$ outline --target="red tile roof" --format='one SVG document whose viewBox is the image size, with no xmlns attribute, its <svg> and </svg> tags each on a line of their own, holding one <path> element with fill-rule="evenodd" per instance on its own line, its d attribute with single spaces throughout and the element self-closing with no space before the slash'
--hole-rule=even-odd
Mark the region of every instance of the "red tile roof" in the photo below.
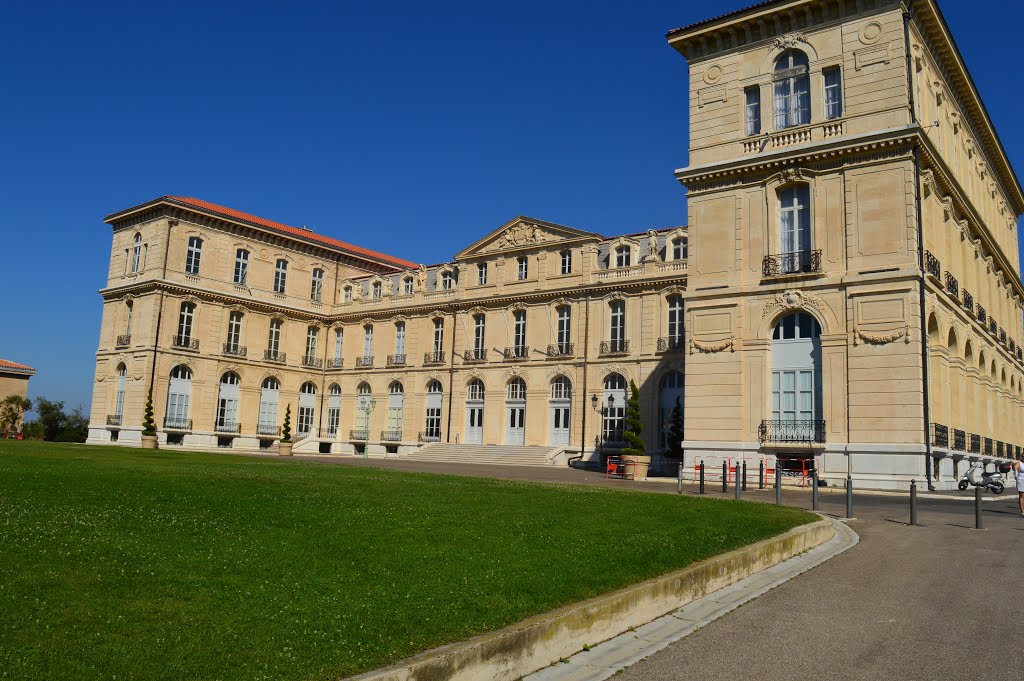
<svg viewBox="0 0 1024 681">
<path fill-rule="evenodd" d="M 166 196 L 166 198 L 198 208 L 255 224 L 277 231 L 293 235 L 301 238 L 315 241 L 390 264 L 401 269 L 416 268 L 417 264 L 413 262 L 364 248 L 338 240 L 307 230 L 297 228 L 281 223 L 192 197 Z"/>
<path fill-rule="evenodd" d="M 15 370 L 20 371 L 34 372 L 35 370 L 31 367 L 4 359 L 0 359 L 0 369 L 11 369 Z"/>
</svg>

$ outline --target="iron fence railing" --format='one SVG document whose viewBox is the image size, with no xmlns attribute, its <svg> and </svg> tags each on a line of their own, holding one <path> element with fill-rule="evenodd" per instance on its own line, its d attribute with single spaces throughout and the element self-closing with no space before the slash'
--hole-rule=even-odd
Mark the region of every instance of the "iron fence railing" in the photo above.
<svg viewBox="0 0 1024 681">
<path fill-rule="evenodd" d="M 246 357 L 247 353 L 247 349 L 246 346 L 241 346 L 237 344 L 228 343 L 224 343 L 222 350 L 223 354 L 226 355 L 240 357 Z"/>
<path fill-rule="evenodd" d="M 765 256 L 762 262 L 762 273 L 764 277 L 774 277 L 810 273 L 817 273 L 821 271 L 821 250 L 805 250 Z"/>
<path fill-rule="evenodd" d="M 957 451 L 966 451 L 966 432 L 958 429 L 953 429 L 953 449 Z"/>
<path fill-rule="evenodd" d="M 980 435 L 974 434 L 970 434 L 969 441 L 969 446 L 968 451 L 971 453 L 981 453 L 981 439 Z"/>
<path fill-rule="evenodd" d="M 518 345 L 514 346 L 504 347 L 503 356 L 505 360 L 523 360 L 528 359 L 529 353 L 529 346 L 523 345 Z"/>
<path fill-rule="evenodd" d="M 306 367 L 315 368 L 323 368 L 323 358 L 307 355 L 303 355 L 301 361 L 302 365 Z"/>
<path fill-rule="evenodd" d="M 445 352 L 441 351 L 434 351 L 424 353 L 424 365 L 440 365 L 445 363 Z"/>
<path fill-rule="evenodd" d="M 941 262 L 929 251 L 925 251 L 925 272 L 937 279 L 941 279 Z"/>
<path fill-rule="evenodd" d="M 570 357 L 574 355 L 574 344 L 570 343 L 556 343 L 547 345 L 547 356 L 552 358 L 559 357 Z"/>
<path fill-rule="evenodd" d="M 329 358 L 326 363 L 326 368 L 333 369 L 338 369 L 343 368 L 344 362 L 344 358 Z"/>
<path fill-rule="evenodd" d="M 380 437 L 382 442 L 400 442 L 402 439 L 402 430 L 382 430 Z"/>
<path fill-rule="evenodd" d="M 943 448 L 947 448 L 949 443 L 949 431 L 948 426 L 941 424 L 933 423 L 932 444 L 934 446 Z"/>
<path fill-rule="evenodd" d="M 274 350 L 268 349 L 264 353 L 264 359 L 268 361 L 278 362 L 282 363 L 286 362 L 286 353 Z"/>
<path fill-rule="evenodd" d="M 179 336 L 173 336 L 172 343 L 173 347 L 181 349 L 195 350 L 199 350 L 199 340 L 188 336 Z"/>
<path fill-rule="evenodd" d="M 984 449 L 984 453 L 987 455 L 992 455 L 994 448 L 994 441 L 990 438 L 986 437 L 983 439 Z"/>
<path fill-rule="evenodd" d="M 171 430 L 183 430 L 190 431 L 192 428 L 192 420 L 183 418 L 165 417 L 163 425 L 164 425 L 164 429 Z"/>
<path fill-rule="evenodd" d="M 477 348 L 464 351 L 463 356 L 463 361 L 468 364 L 486 362 L 487 360 L 487 350 L 483 348 Z"/>
<path fill-rule="evenodd" d="M 987 312 L 985 308 L 979 304 L 976 309 L 977 309 L 977 320 L 981 323 L 983 327 L 987 325 L 988 317 Z"/>
<path fill-rule="evenodd" d="M 275 436 L 280 435 L 281 430 L 280 427 L 272 424 L 258 424 L 257 429 L 257 435 L 271 435 Z"/>
<path fill-rule="evenodd" d="M 358 441 L 364 441 L 368 440 L 368 436 L 369 432 L 368 429 L 351 429 L 350 432 L 350 439 Z"/>
<path fill-rule="evenodd" d="M 108 415 L 106 418 L 106 424 L 109 426 L 122 426 L 122 421 L 123 415 L 119 414 L 115 414 L 113 415 Z"/>
<path fill-rule="evenodd" d="M 954 298 L 959 298 L 959 285 L 958 281 L 948 270 L 945 274 L 945 285 L 947 293 Z"/>
<path fill-rule="evenodd" d="M 131 335 L 129 334 L 118 335 L 116 341 L 116 347 L 124 347 L 130 345 L 131 341 Z"/>
<path fill-rule="evenodd" d="M 364 367 L 372 367 L 374 363 L 374 356 L 362 356 L 356 358 L 356 368 Z"/>
<path fill-rule="evenodd" d="M 762 444 L 767 443 L 825 443 L 825 420 L 763 420 L 759 428 L 759 440 Z"/>
<path fill-rule="evenodd" d="M 215 424 L 215 432 L 219 433 L 236 434 L 241 433 L 241 422 L 221 422 Z"/>
<path fill-rule="evenodd" d="M 999 327 L 996 319 L 990 316 L 988 322 L 988 329 L 990 333 L 994 336 L 996 336 Z"/>
<path fill-rule="evenodd" d="M 657 344 L 657 350 L 660 352 L 681 350 L 684 346 L 684 340 L 682 336 L 659 337 Z"/>
<path fill-rule="evenodd" d="M 974 299 L 972 294 L 966 289 L 964 288 L 962 298 L 963 302 L 963 306 L 968 312 L 973 313 L 974 311 Z"/>
<path fill-rule="evenodd" d="M 441 442 L 441 437 L 439 432 L 435 433 L 425 432 L 419 432 L 417 438 L 418 442 L 427 443 Z"/>
<path fill-rule="evenodd" d="M 406 354 L 392 354 L 391 355 L 387 355 L 386 366 L 390 367 L 403 366 L 406 364 Z"/>
<path fill-rule="evenodd" d="M 617 340 L 601 341 L 599 348 L 599 353 L 602 355 L 615 355 L 628 354 L 629 350 L 629 341 L 626 339 L 615 339 Z"/>
</svg>

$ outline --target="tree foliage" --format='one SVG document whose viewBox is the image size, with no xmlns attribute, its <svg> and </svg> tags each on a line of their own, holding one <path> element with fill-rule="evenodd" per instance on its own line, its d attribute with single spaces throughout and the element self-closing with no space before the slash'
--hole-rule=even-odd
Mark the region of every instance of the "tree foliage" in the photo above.
<svg viewBox="0 0 1024 681">
<path fill-rule="evenodd" d="M 290 406 L 290 402 L 286 406 L 286 410 L 283 424 L 281 442 L 291 442 L 291 429 Z"/>
<path fill-rule="evenodd" d="M 630 396 L 627 400 L 625 416 L 625 427 L 623 435 L 628 446 L 621 450 L 622 456 L 646 456 L 646 449 L 644 441 L 640 436 L 643 430 L 638 389 L 635 383 L 631 379 L 630 384 Z"/>
<path fill-rule="evenodd" d="M 152 403 L 152 388 L 149 389 L 145 408 L 142 435 L 149 436 L 156 436 L 156 425 L 154 419 L 154 411 Z"/>
<path fill-rule="evenodd" d="M 682 442 L 684 434 L 683 427 L 683 417 L 680 397 L 677 397 L 670 416 L 669 424 L 667 448 L 667 456 L 674 458 L 681 458 L 683 453 L 682 446 Z"/>
<path fill-rule="evenodd" d="M 37 415 L 36 420 L 26 425 L 26 432 L 35 437 L 41 435 L 43 440 L 62 442 L 85 442 L 88 435 L 88 419 L 84 414 L 81 407 L 76 407 L 69 413 L 65 413 L 65 405 L 63 401 L 51 401 L 39 396 L 34 403 L 34 410 Z"/>
<path fill-rule="evenodd" d="M 19 427 L 26 412 L 31 409 L 31 401 L 18 395 L 13 394 L 4 398 L 0 403 L 0 433 L 5 432 L 14 431 Z"/>
</svg>

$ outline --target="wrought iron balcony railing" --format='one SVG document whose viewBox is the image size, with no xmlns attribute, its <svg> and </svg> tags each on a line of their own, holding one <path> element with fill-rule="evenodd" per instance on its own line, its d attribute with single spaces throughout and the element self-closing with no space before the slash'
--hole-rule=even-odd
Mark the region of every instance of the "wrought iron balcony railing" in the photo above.
<svg viewBox="0 0 1024 681">
<path fill-rule="evenodd" d="M 387 356 L 386 366 L 390 367 L 403 366 L 406 364 L 406 354 L 392 354 Z"/>
<path fill-rule="evenodd" d="M 759 428 L 759 440 L 762 444 L 769 443 L 795 444 L 808 443 L 825 443 L 825 421 L 821 420 L 763 420 Z"/>
<path fill-rule="evenodd" d="M 303 355 L 301 362 L 303 366 L 313 368 L 323 368 L 323 359 L 318 357 L 307 355 Z"/>
<path fill-rule="evenodd" d="M 181 349 L 194 350 L 199 350 L 199 340 L 188 336 L 173 336 L 172 343 L 173 347 Z"/>
<path fill-rule="evenodd" d="M 987 312 L 985 308 L 979 304 L 977 307 L 977 319 L 983 326 L 987 325 L 988 317 Z"/>
<path fill-rule="evenodd" d="M 382 430 L 380 436 L 381 442 L 400 442 L 402 439 L 402 430 Z"/>
<path fill-rule="evenodd" d="M 372 367 L 374 363 L 374 356 L 362 356 L 356 358 L 356 368 L 365 368 Z"/>
<path fill-rule="evenodd" d="M 994 336 L 997 335 L 998 328 L 998 324 L 995 318 L 990 316 L 989 318 L 988 327 L 989 332 Z"/>
<path fill-rule="evenodd" d="M 602 355 L 621 355 L 629 353 L 629 341 L 626 339 L 616 339 L 618 340 L 603 341 L 600 343 L 599 352 Z"/>
<path fill-rule="evenodd" d="M 344 360 L 343 358 L 329 358 L 326 363 L 326 368 L 331 369 L 338 369 L 343 368 Z"/>
<path fill-rule="evenodd" d="M 948 426 L 941 424 L 933 423 L 932 445 L 937 447 L 948 448 L 949 442 L 949 431 Z"/>
<path fill-rule="evenodd" d="M 958 281 L 948 270 L 945 274 L 945 287 L 948 294 L 955 298 L 959 298 L 959 285 Z"/>
<path fill-rule="evenodd" d="M 364 441 L 368 440 L 368 436 L 369 432 L 368 429 L 351 429 L 350 432 L 350 439 L 357 441 Z"/>
<path fill-rule="evenodd" d="M 247 353 L 247 349 L 246 346 L 241 346 L 237 344 L 228 343 L 224 343 L 222 352 L 225 355 L 240 357 L 246 357 Z"/>
<path fill-rule="evenodd" d="M 125 347 L 131 344 L 131 335 L 129 334 L 118 335 L 116 341 L 116 347 Z"/>
<path fill-rule="evenodd" d="M 241 422 L 222 422 L 215 424 L 215 432 L 219 433 L 234 434 L 241 433 Z"/>
<path fill-rule="evenodd" d="M 777 277 L 801 274 L 817 273 L 821 272 L 821 250 L 806 250 L 765 256 L 762 263 L 762 277 Z"/>
<path fill-rule="evenodd" d="M 441 351 L 425 352 L 423 362 L 425 366 L 434 365 L 440 365 L 445 363 L 445 352 Z"/>
<path fill-rule="evenodd" d="M 505 360 L 516 361 L 529 359 L 529 346 L 521 345 L 517 345 L 515 346 L 509 346 L 505 348 L 504 347 L 503 356 Z"/>
<path fill-rule="evenodd" d="M 164 429 L 169 430 L 177 430 L 190 431 L 192 428 L 192 420 L 183 418 L 165 417 L 164 422 Z"/>
<path fill-rule="evenodd" d="M 985 437 L 983 440 L 984 450 L 985 455 L 992 455 L 994 447 L 994 442 L 991 438 Z"/>
<path fill-rule="evenodd" d="M 276 350 L 267 349 L 264 353 L 264 360 L 282 363 L 286 362 L 286 353 L 280 352 Z"/>
<path fill-rule="evenodd" d="M 682 350 L 684 347 L 684 340 L 682 336 L 672 336 L 668 337 L 658 338 L 657 347 L 658 352 Z"/>
<path fill-rule="evenodd" d="M 276 436 L 280 435 L 281 430 L 280 427 L 272 424 L 260 423 L 257 427 L 257 435 L 269 435 Z"/>
<path fill-rule="evenodd" d="M 123 414 L 115 414 L 113 415 L 108 415 L 106 418 L 106 424 L 109 426 L 121 426 Z"/>
<path fill-rule="evenodd" d="M 996 456 L 1000 457 L 1004 457 L 1004 443 L 1001 441 L 996 441 Z"/>
<path fill-rule="evenodd" d="M 972 294 L 965 288 L 963 291 L 963 297 L 962 295 L 963 305 L 964 309 L 973 314 L 974 312 L 974 299 Z"/>
<path fill-rule="evenodd" d="M 1020 362 L 1024 362 L 1024 350 L 1021 349 L 1023 348 L 1018 347 L 1016 353 L 1017 360 Z"/>
<path fill-rule="evenodd" d="M 966 451 L 966 432 L 958 429 L 953 429 L 953 449 L 957 451 Z"/>
<path fill-rule="evenodd" d="M 563 357 L 570 357 L 574 356 L 574 343 L 556 343 L 547 345 L 547 356 L 552 358 Z"/>
<path fill-rule="evenodd" d="M 487 350 L 484 348 L 475 348 L 464 351 L 463 360 L 466 364 L 487 362 Z"/>
<path fill-rule="evenodd" d="M 981 437 L 976 434 L 970 434 L 969 439 L 969 447 L 968 451 L 971 453 L 981 453 Z"/>
<path fill-rule="evenodd" d="M 309 437 L 311 433 L 311 429 L 307 428 L 304 429 L 300 427 L 296 431 L 296 440 L 300 440 Z"/>
<path fill-rule="evenodd" d="M 998 334 L 999 340 L 1005 346 L 1007 342 L 1007 335 L 1004 329 L 1000 326 Z"/>
<path fill-rule="evenodd" d="M 440 432 L 432 433 L 434 432 L 419 432 L 417 438 L 418 442 L 427 443 L 440 442 L 441 440 Z"/>
<path fill-rule="evenodd" d="M 927 274 L 932 276 L 937 280 L 941 280 L 941 262 L 929 251 L 925 251 L 925 270 Z"/>
</svg>

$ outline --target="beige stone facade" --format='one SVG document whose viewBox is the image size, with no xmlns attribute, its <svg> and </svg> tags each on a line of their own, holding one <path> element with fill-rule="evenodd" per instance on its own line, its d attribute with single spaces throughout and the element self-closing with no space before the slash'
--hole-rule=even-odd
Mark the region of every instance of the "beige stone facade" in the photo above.
<svg viewBox="0 0 1024 681">
<path fill-rule="evenodd" d="M 91 441 L 137 442 L 146 390 L 152 384 L 161 440 L 197 447 L 272 448 L 288 403 L 299 451 L 406 455 L 425 442 L 539 445 L 590 456 L 617 448 L 624 381 L 639 385 L 648 450 L 663 452 L 675 399 L 684 412 L 686 463 L 816 456 L 825 477 L 885 486 L 928 475 L 939 487 L 951 484 L 966 457 L 993 460 L 1020 452 L 1024 367 L 1016 222 L 1024 207 L 1020 185 L 934 3 L 877 1 L 793 0 L 762 5 L 669 33 L 669 42 L 688 60 L 690 80 L 690 166 L 676 173 L 688 192 L 688 226 L 612 238 L 531 218 L 515 218 L 457 254 L 451 262 L 426 268 L 198 200 L 164 197 L 108 217 L 114 233 L 92 408 Z M 237 284 L 239 251 L 246 252 L 243 281 Z"/>
<path fill-rule="evenodd" d="M 27 398 L 29 380 L 35 373 L 34 369 L 26 365 L 6 360 L 0 358 L 0 400 L 12 395 L 16 395 L 22 398 Z M 16 426 L 20 428 L 20 423 Z"/>
</svg>

